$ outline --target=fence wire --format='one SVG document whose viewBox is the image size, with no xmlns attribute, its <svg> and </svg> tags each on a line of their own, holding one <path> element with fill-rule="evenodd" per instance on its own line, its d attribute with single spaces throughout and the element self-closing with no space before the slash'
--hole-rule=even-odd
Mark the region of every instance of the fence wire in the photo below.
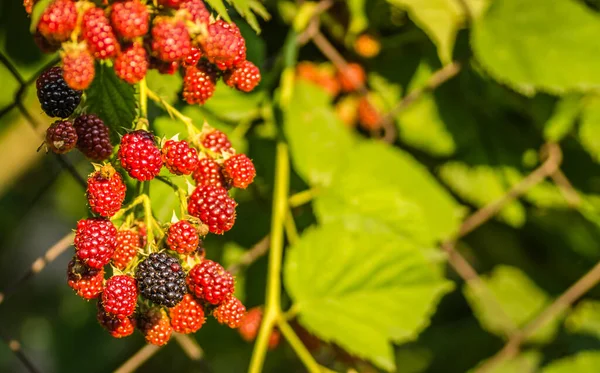
<svg viewBox="0 0 600 373">
<path fill-rule="evenodd" d="M 520 197 L 542 181 L 549 179 L 555 183 L 571 207 L 578 208 L 582 202 L 580 197 L 560 169 L 562 154 L 560 147 L 556 144 L 550 143 L 544 145 L 541 152 L 546 158 L 542 165 L 532 172 L 499 199 L 481 208 L 465 219 L 457 235 L 439 246 L 447 255 L 449 264 L 468 286 L 473 286 L 485 300 L 496 307 L 498 312 L 503 313 L 502 307 L 493 294 L 485 285 L 474 268 L 456 249 L 457 241 L 491 219 L 508 204 Z M 514 357 L 519 351 L 522 343 L 549 320 L 563 311 L 600 282 L 600 262 L 577 281 L 527 325 L 520 329 L 515 326 L 507 333 L 508 337 L 504 347 L 477 369 L 476 373 L 488 372 L 507 359 Z M 387 113 L 382 117 L 383 141 L 390 142 L 395 141 L 395 130 L 393 126 L 393 118 L 401 111 L 420 98 L 422 94 L 435 89 L 458 74 L 462 68 L 460 62 L 454 62 L 433 73 L 423 88 L 410 92 Z M 8 69 L 19 85 L 12 102 L 0 110 L 0 119 L 16 108 L 34 130 L 39 130 L 40 126 L 24 105 L 23 100 L 24 95 L 42 71 L 57 63 L 58 59 L 52 60 L 29 79 L 25 80 L 16 67 L 4 54 L 0 53 L 0 62 Z M 331 7 L 332 0 L 322 0 L 306 31 L 298 36 L 298 45 L 313 42 L 317 48 L 341 70 L 349 64 L 320 31 L 319 15 Z M 34 277 L 72 245 L 73 232 L 67 234 L 32 263 L 31 265 L 15 283 L 0 292 L 0 305 L 6 302 L 10 296 L 19 291 L 23 285 Z M 30 373 L 42 372 L 27 354 L 20 342 L 9 335 L 0 324 L 0 337 Z M 161 349 L 155 346 L 145 345 L 114 371 L 121 373 L 133 372 Z M 191 360 L 199 362 L 206 372 L 211 370 L 203 360 L 203 350 L 191 336 L 174 333 L 174 338 Z M 269 247 L 269 238 L 265 237 L 246 253 L 242 260 L 229 269 L 236 271 L 250 264 L 259 257 L 265 254 Z M 63 155 L 54 154 L 56 161 L 85 191 L 86 183 L 84 179 Z M 363 95 L 368 93 L 367 88 L 361 82 L 357 82 Z"/>
</svg>

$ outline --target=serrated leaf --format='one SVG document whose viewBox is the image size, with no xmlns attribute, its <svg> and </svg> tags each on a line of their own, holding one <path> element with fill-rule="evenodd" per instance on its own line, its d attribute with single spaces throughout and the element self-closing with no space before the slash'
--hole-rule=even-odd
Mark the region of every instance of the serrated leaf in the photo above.
<svg viewBox="0 0 600 373">
<path fill-rule="evenodd" d="M 600 352 L 596 351 L 584 351 L 573 356 L 553 361 L 542 369 L 540 373 L 596 373 L 600 364 Z"/>
<path fill-rule="evenodd" d="M 391 342 L 400 343 L 415 339 L 419 333 L 429 322 L 429 318 L 441 296 L 452 288 L 452 284 L 444 279 L 422 249 L 410 242 L 388 234 L 374 234 L 364 231 L 349 230 L 341 224 L 330 224 L 318 227 L 311 227 L 304 232 L 299 242 L 288 251 L 285 264 L 285 285 L 295 303 L 300 323 L 319 338 L 337 343 L 349 352 L 370 360 L 380 367 L 389 371 L 394 369 L 394 357 Z"/>
<path fill-rule="evenodd" d="M 363 141 L 355 145 L 335 175 L 329 189 L 318 195 L 315 201 L 315 212 L 320 221 L 334 221 L 341 220 L 353 225 L 365 224 L 372 229 L 393 230 L 398 234 L 411 236 L 421 242 L 430 244 L 448 237 L 457 230 L 461 219 L 461 210 L 457 203 L 437 181 L 428 173 L 427 169 L 407 153 L 375 141 Z"/>
<path fill-rule="evenodd" d="M 36 32 L 37 26 L 43 13 L 48 6 L 54 1 L 52 0 L 41 0 L 37 2 L 36 2 L 33 8 L 31 15 L 30 31 L 33 35 Z"/>
<path fill-rule="evenodd" d="M 585 150 L 598 162 L 600 162 L 600 97 L 595 97 L 588 99 L 582 111 L 581 122 L 578 135 L 581 143 Z"/>
<path fill-rule="evenodd" d="M 526 351 L 513 358 L 504 360 L 491 369 L 486 371 L 488 373 L 534 373 L 538 372 L 538 367 L 542 359 L 542 354 L 537 351 Z M 477 372 L 477 369 L 473 369 L 468 372 L 473 373 Z"/>
<path fill-rule="evenodd" d="M 477 59 L 491 76 L 525 94 L 532 95 L 537 91 L 543 91 L 560 94 L 566 91 L 583 91 L 600 88 L 600 73 L 595 62 L 600 56 L 600 45 L 595 42 L 600 31 L 600 16 L 580 2 L 572 0 L 532 0 L 528 1 L 516 0 L 493 0 L 486 13 L 474 23 L 471 43 Z"/>
<path fill-rule="evenodd" d="M 350 152 L 354 137 L 335 114 L 329 102 L 329 97 L 325 92 L 314 85 L 303 81 L 296 82 L 292 99 L 293 105 L 289 105 L 284 112 L 284 132 L 289 142 L 293 162 L 296 170 L 308 183 L 318 186 L 326 186 L 332 182 L 334 172 L 345 160 L 346 155 Z"/>
<path fill-rule="evenodd" d="M 216 11 L 225 21 L 230 22 L 231 22 L 231 20 L 227 12 L 227 9 L 223 1 L 224 0 L 206 0 L 210 7 Z"/>
<path fill-rule="evenodd" d="M 97 115 L 104 120 L 105 124 L 114 131 L 113 133 L 123 134 L 126 129 L 132 128 L 133 122 L 136 116 L 136 108 L 135 91 L 133 86 L 128 84 L 117 77 L 112 67 L 109 67 L 103 64 L 96 64 L 96 75 L 90 87 L 86 92 L 87 97 L 88 111 Z"/>
<path fill-rule="evenodd" d="M 544 126 L 544 137 L 549 141 L 558 142 L 571 131 L 574 126 L 582 106 L 582 95 L 575 93 L 564 96 L 558 103 L 557 103 L 551 116 Z"/>
<path fill-rule="evenodd" d="M 483 285 L 494 297 L 487 297 L 481 289 L 473 284 L 465 284 L 463 291 L 475 315 L 483 327 L 490 332 L 499 335 L 505 336 L 517 327 L 521 328 L 535 317 L 551 303 L 551 298 L 531 280 L 518 268 L 502 265 L 495 268 L 491 274 L 482 277 Z M 549 342 L 554 336 L 559 326 L 561 315 L 555 317 L 534 333 L 528 340 L 541 343 Z"/>
<path fill-rule="evenodd" d="M 270 16 L 266 10 L 261 4 L 256 1 L 250 0 L 228 0 L 229 3 L 233 5 L 236 10 L 248 23 L 253 29 L 256 33 L 260 33 L 261 31 L 258 21 L 253 12 L 254 8 L 258 10 L 258 14 L 266 20 L 269 19 Z"/>
<path fill-rule="evenodd" d="M 456 161 L 450 161 L 441 166 L 439 170 L 439 176 L 452 190 L 465 200 L 479 207 L 483 206 L 496 200 L 504 195 L 510 187 L 504 179 L 503 172 L 508 173 L 518 172 L 513 168 L 506 167 L 502 170 L 497 169 L 487 165 L 470 166 L 464 163 Z M 498 216 L 501 220 L 513 226 L 521 226 L 525 221 L 525 208 L 517 201 L 513 201 L 505 206 L 500 212 Z"/>
<path fill-rule="evenodd" d="M 440 60 L 445 64 L 452 62 L 452 53 L 457 33 L 466 18 L 459 2 L 452 0 L 387 0 L 392 4 L 407 10 L 411 18 L 431 39 L 437 47 Z"/>
<path fill-rule="evenodd" d="M 253 93 L 242 93 L 228 86 L 220 80 L 212 98 L 205 103 L 203 107 L 207 110 L 211 111 L 215 116 L 221 119 L 234 122 L 249 120 L 253 119 L 260 115 L 260 105 L 265 96 L 264 92 L 260 91 Z"/>
<path fill-rule="evenodd" d="M 578 303 L 574 310 L 570 313 L 565 322 L 566 329 L 571 333 L 587 334 L 595 336 L 596 338 L 600 338 L 600 301 L 590 300 L 585 300 L 579 303 Z"/>
</svg>

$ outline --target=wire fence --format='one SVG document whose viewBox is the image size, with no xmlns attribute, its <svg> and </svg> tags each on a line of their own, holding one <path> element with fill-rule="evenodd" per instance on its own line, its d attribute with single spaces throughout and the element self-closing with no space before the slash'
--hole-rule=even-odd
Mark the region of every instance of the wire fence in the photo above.
<svg viewBox="0 0 600 373">
<path fill-rule="evenodd" d="M 545 159 L 541 165 L 497 200 L 477 210 L 464 220 L 460 229 L 456 236 L 440 245 L 441 249 L 446 253 L 449 264 L 468 286 L 472 286 L 485 301 L 496 306 L 498 312 L 503 313 L 502 307 L 493 294 L 485 285 L 474 268 L 456 248 L 458 241 L 491 219 L 508 204 L 520 197 L 544 180 L 549 179 L 557 186 L 570 206 L 577 209 L 582 206 L 582 199 L 560 169 L 562 154 L 560 147 L 553 143 L 546 143 L 539 152 Z M 474 371 L 477 373 L 489 372 L 504 361 L 517 355 L 523 342 L 546 323 L 562 312 L 600 282 L 600 261 L 522 329 L 513 324 L 507 331 L 508 338 L 503 348 Z M 381 122 L 383 130 L 382 140 L 390 143 L 395 141 L 396 133 L 392 118 L 418 99 L 426 92 L 433 90 L 458 74 L 461 69 L 461 63 L 455 62 L 444 67 L 433 74 L 423 87 L 407 93 L 383 118 Z M 69 232 L 32 263 L 22 276 L 12 285 L 0 292 L 0 306 L 4 303 L 38 273 L 67 250 L 72 245 L 74 233 Z M 329 9 L 333 3 L 331 0 L 323 0 L 319 5 L 306 31 L 299 35 L 298 40 L 299 45 L 311 42 L 341 70 L 349 64 L 323 34 L 320 30 L 319 15 Z M 16 68 L 4 54 L 0 53 L 0 62 L 8 69 L 19 84 L 13 102 L 0 110 L 0 119 L 14 109 L 18 110 L 34 129 L 40 129 L 39 124 L 24 105 L 22 98 L 40 73 L 48 67 L 56 64 L 58 60 L 51 61 L 26 81 Z M 29 357 L 20 342 L 6 333 L 0 324 L 0 338 L 31 373 L 42 372 Z M 160 350 L 157 346 L 145 345 L 114 371 L 121 373 L 133 372 Z M 269 250 L 269 236 L 262 239 L 242 257 L 240 261 L 227 269 L 236 272 L 249 265 Z M 187 356 L 194 361 L 203 361 L 203 351 L 196 341 L 188 335 L 175 334 L 175 339 Z M 55 154 L 57 162 L 85 189 L 86 185 L 84 178 L 79 174 L 70 162 L 61 155 Z M 361 93 L 367 96 L 368 90 L 363 84 L 359 84 Z"/>
</svg>

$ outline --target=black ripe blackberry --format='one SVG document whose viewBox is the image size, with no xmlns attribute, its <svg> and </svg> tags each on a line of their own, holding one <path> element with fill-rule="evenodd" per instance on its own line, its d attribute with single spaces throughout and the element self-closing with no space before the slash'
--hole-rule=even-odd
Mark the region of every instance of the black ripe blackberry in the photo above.
<svg viewBox="0 0 600 373">
<path fill-rule="evenodd" d="M 109 158 L 113 150 L 113 146 L 110 141 L 110 134 L 108 128 L 100 118 L 93 114 L 83 115 L 76 118 L 74 122 L 74 126 L 78 136 L 77 147 L 86 157 L 92 160 L 99 161 L 105 160 Z"/>
<path fill-rule="evenodd" d="M 187 292 L 187 288 L 185 280 L 186 276 L 179 261 L 179 260 L 164 253 L 153 253 L 146 259 L 139 264 L 136 270 L 136 277 L 140 294 L 145 298 L 158 305 L 163 305 L 168 307 L 172 307 L 178 304 Z"/>
<path fill-rule="evenodd" d="M 67 118 L 71 115 L 80 103 L 82 92 L 70 88 L 63 79 L 63 70 L 59 67 L 52 67 L 41 74 L 36 81 L 37 95 L 42 108 L 48 116 L 53 117 Z"/>
</svg>

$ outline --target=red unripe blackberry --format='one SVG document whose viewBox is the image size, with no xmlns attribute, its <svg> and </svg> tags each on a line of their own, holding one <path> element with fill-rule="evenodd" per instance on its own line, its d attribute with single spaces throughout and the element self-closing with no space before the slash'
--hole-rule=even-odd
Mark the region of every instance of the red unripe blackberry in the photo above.
<svg viewBox="0 0 600 373">
<path fill-rule="evenodd" d="M 374 57 L 380 53 L 381 47 L 381 43 L 375 36 L 368 34 L 362 34 L 355 40 L 354 45 L 354 49 L 358 55 L 366 58 L 370 58 Z"/>
<path fill-rule="evenodd" d="M 226 84 L 231 87 L 244 92 L 250 92 L 258 85 L 261 79 L 260 70 L 251 61 L 243 61 L 235 67 L 225 72 L 223 77 Z"/>
<path fill-rule="evenodd" d="M 71 0 L 54 0 L 43 12 L 39 20 L 37 28 L 42 35 L 47 39 L 56 42 L 62 42 L 69 39 L 77 23 L 77 11 L 75 3 Z"/>
<path fill-rule="evenodd" d="M 53 53 L 59 50 L 61 46 L 61 43 L 47 40 L 38 30 L 34 35 L 34 42 L 43 53 Z"/>
<path fill-rule="evenodd" d="M 89 114 L 87 115 L 82 115 L 75 119 L 74 123 L 74 127 L 77 133 L 78 138 L 77 143 L 77 148 L 89 159 L 96 161 L 102 161 L 107 159 L 111 156 L 113 149 L 110 139 L 109 129 L 100 118 L 93 114 Z"/>
<path fill-rule="evenodd" d="M 212 185 L 220 187 L 228 188 L 223 177 L 222 172 L 221 166 L 217 162 L 210 158 L 206 157 L 199 160 L 199 164 L 197 168 L 192 175 L 195 181 L 197 186 L 206 185 Z"/>
<path fill-rule="evenodd" d="M 143 47 L 141 43 L 136 42 L 127 47 L 119 54 L 115 60 L 114 65 L 115 72 L 118 77 L 130 84 L 134 84 L 143 79 L 146 75 L 149 64 L 148 56 L 146 51 Z"/>
<path fill-rule="evenodd" d="M 190 175 L 198 166 L 199 160 L 197 150 L 189 146 L 188 142 L 184 140 L 177 141 L 173 140 L 167 140 L 163 146 L 161 152 L 163 161 L 168 170 L 173 174 L 178 175 Z"/>
<path fill-rule="evenodd" d="M 223 164 L 223 175 L 227 183 L 237 188 L 245 189 L 248 185 L 252 183 L 256 174 L 256 171 L 252 161 L 244 154 L 236 154 L 226 159 Z"/>
<path fill-rule="evenodd" d="M 184 334 L 194 333 L 200 329 L 205 321 L 204 310 L 201 304 L 190 294 L 186 294 L 181 302 L 177 305 L 169 310 L 169 315 L 171 319 L 171 325 L 175 331 Z"/>
<path fill-rule="evenodd" d="M 116 56 L 119 50 L 119 45 L 109 20 L 106 16 L 103 9 L 94 7 L 85 12 L 82 19 L 82 35 L 94 57 L 98 59 L 103 59 L 112 58 Z"/>
<path fill-rule="evenodd" d="M 359 100 L 358 109 L 358 117 L 359 123 L 364 129 L 369 130 L 377 130 L 381 128 L 382 113 L 378 108 L 374 106 L 368 98 L 370 96 L 364 96 Z"/>
<path fill-rule="evenodd" d="M 178 20 L 174 18 L 165 16 L 159 16 L 154 19 L 152 30 L 152 47 L 153 55 L 165 62 L 171 62 L 180 60 L 188 55 L 191 47 L 191 41 L 185 24 L 182 20 Z"/>
<path fill-rule="evenodd" d="M 129 1 L 115 2 L 112 7 L 111 22 L 113 27 L 117 35 L 125 39 L 132 39 L 146 35 L 148 33 L 149 25 L 149 14 L 145 5 L 138 0 L 127 0 Z"/>
<path fill-rule="evenodd" d="M 59 67 L 52 67 L 41 74 L 36 81 L 37 95 L 40 103 L 43 110 L 48 116 L 53 117 L 67 118 L 71 115 L 80 103 L 82 92 L 75 90 L 68 86 L 63 77 L 63 70 Z"/>
<path fill-rule="evenodd" d="M 254 341 L 258 333 L 260 326 L 262 322 L 263 315 L 263 311 L 261 307 L 254 307 L 246 312 L 246 313 L 242 319 L 241 324 L 238 329 L 238 331 L 241 336 L 245 341 L 250 342 Z M 279 343 L 281 337 L 280 332 L 277 328 L 273 328 L 269 337 L 269 348 L 272 349 L 276 348 Z"/>
<path fill-rule="evenodd" d="M 218 305 L 234 294 L 234 279 L 232 275 L 223 268 L 220 264 L 210 260 L 205 260 L 194 266 L 190 271 L 186 280 L 189 289 L 197 298 L 214 305 Z"/>
<path fill-rule="evenodd" d="M 189 67 L 196 66 L 201 59 L 202 57 L 202 53 L 200 49 L 195 46 L 190 47 L 190 51 L 186 57 L 182 60 L 182 65 L 185 67 Z"/>
<path fill-rule="evenodd" d="M 108 313 L 119 319 L 124 319 L 132 315 L 135 311 L 137 300 L 137 287 L 136 280 L 132 277 L 125 275 L 117 275 L 110 278 L 106 281 L 105 288 L 102 294 L 102 305 L 106 311 Z"/>
<path fill-rule="evenodd" d="M 199 40 L 203 53 L 209 62 L 214 63 L 219 69 L 224 70 L 229 69 L 244 61 L 246 57 L 246 48 L 245 41 L 236 25 L 232 23 L 228 23 L 223 20 L 219 20 L 207 26 L 207 35 L 203 37 Z"/>
<path fill-rule="evenodd" d="M 97 302 L 97 319 L 101 326 L 105 329 L 115 338 L 122 338 L 130 335 L 134 332 L 136 324 L 135 318 L 131 317 L 127 317 L 122 319 L 116 318 L 107 313 L 103 307 L 101 302 Z"/>
<path fill-rule="evenodd" d="M 222 234 L 232 228 L 235 222 L 236 214 L 235 209 L 237 204 L 228 194 L 226 189 L 212 185 L 197 186 L 188 199 L 188 210 L 189 214 L 198 218 L 209 227 L 209 231 L 215 234 Z"/>
<path fill-rule="evenodd" d="M 201 138 L 201 142 L 203 147 L 210 150 L 215 153 L 220 154 L 223 152 L 232 153 L 233 149 L 231 143 L 228 138 L 226 134 L 218 130 L 214 129 L 210 131 L 202 134 Z"/>
<path fill-rule="evenodd" d="M 122 137 L 120 148 L 118 152 L 118 156 L 122 166 L 128 173 L 131 177 L 141 181 L 146 181 L 151 180 L 158 175 L 162 166 L 161 152 L 155 144 L 154 136 L 150 132 L 143 130 L 137 130 L 126 134 Z"/>
<path fill-rule="evenodd" d="M 33 8 L 34 4 L 35 6 L 36 0 L 23 0 L 23 5 L 26 11 L 26 13 L 30 15 L 32 12 Z"/>
<path fill-rule="evenodd" d="M 180 9 L 188 12 L 189 17 L 188 19 L 200 25 L 208 25 L 210 21 L 210 13 L 202 0 L 183 0 Z"/>
<path fill-rule="evenodd" d="M 88 88 L 92 82 L 95 76 L 94 58 L 85 47 L 81 48 L 77 47 L 66 48 L 62 58 L 63 75 L 66 82 L 70 87 L 76 90 L 84 90 Z"/>
<path fill-rule="evenodd" d="M 85 299 L 93 299 L 98 297 L 103 290 L 104 272 L 102 268 L 100 269 L 90 268 L 74 256 L 72 260 L 69 262 L 67 272 L 67 281 L 69 286 L 74 290 L 75 290 L 77 295 Z"/>
<path fill-rule="evenodd" d="M 182 254 L 192 253 L 196 251 L 200 243 L 200 239 L 196 227 L 186 220 L 180 220 L 169 227 L 167 234 L 167 244 L 170 249 Z"/>
<path fill-rule="evenodd" d="M 151 56 L 150 59 L 150 68 L 158 70 L 161 74 L 173 75 L 174 73 L 178 71 L 179 67 L 179 61 L 167 62 L 162 61 L 155 57 Z"/>
<path fill-rule="evenodd" d="M 242 302 L 234 296 L 230 296 L 230 297 L 216 307 L 213 312 L 213 316 L 216 318 L 219 323 L 224 324 L 232 328 L 238 328 L 242 323 L 243 318 L 246 312 L 246 309 Z"/>
<path fill-rule="evenodd" d="M 217 76 L 216 70 L 211 66 L 207 64 L 199 63 L 198 66 L 187 67 L 185 70 L 183 92 L 183 99 L 189 104 L 204 104 L 208 99 L 212 97 L 216 88 Z"/>
<path fill-rule="evenodd" d="M 46 131 L 46 146 L 55 153 L 62 154 L 70 151 L 76 146 L 77 140 L 77 134 L 75 129 L 70 121 L 64 121 L 60 120 L 53 123 Z"/>
<path fill-rule="evenodd" d="M 116 172 L 112 165 L 106 164 L 89 176 L 87 182 L 87 196 L 89 205 L 92 212 L 105 217 L 110 217 L 120 210 L 126 194 L 126 187 L 120 174 Z"/>
<path fill-rule="evenodd" d="M 141 238 L 138 232 L 128 229 L 118 230 L 116 238 L 117 244 L 112 258 L 112 262 L 115 267 L 123 271 L 131 262 L 141 248 L 142 244 Z"/>
<path fill-rule="evenodd" d="M 116 245 L 116 229 L 111 221 L 103 218 L 80 219 L 77 224 L 77 228 L 74 240 L 74 244 L 77 251 L 77 257 L 87 265 L 92 268 L 100 269 L 109 262 L 114 252 Z"/>
<path fill-rule="evenodd" d="M 169 340 L 173 331 L 169 318 L 165 311 L 160 308 L 156 307 L 149 310 L 140 317 L 138 324 L 140 329 L 144 335 L 146 342 L 154 345 L 161 346 L 165 345 Z"/>
<path fill-rule="evenodd" d="M 340 90 L 340 84 L 336 77 L 333 69 L 327 68 L 329 66 L 321 67 L 310 61 L 302 61 L 296 67 L 296 74 L 299 79 L 314 83 L 324 89 L 330 96 L 337 96 Z"/>
<path fill-rule="evenodd" d="M 138 284 L 140 295 L 158 305 L 163 305 L 167 307 L 173 307 L 181 301 L 187 292 L 185 280 L 185 273 L 178 259 L 170 256 L 164 253 L 153 253 L 147 258 L 138 264 L 135 274 Z"/>
<path fill-rule="evenodd" d="M 158 4 L 163 6 L 175 9 L 177 9 L 181 6 L 184 1 L 185 0 L 158 0 Z"/>
<path fill-rule="evenodd" d="M 366 80 L 366 74 L 363 68 L 360 64 L 356 63 L 349 63 L 345 69 L 337 71 L 337 77 L 340 83 L 343 92 L 352 92 L 358 90 L 362 86 L 363 86 Z"/>
</svg>

